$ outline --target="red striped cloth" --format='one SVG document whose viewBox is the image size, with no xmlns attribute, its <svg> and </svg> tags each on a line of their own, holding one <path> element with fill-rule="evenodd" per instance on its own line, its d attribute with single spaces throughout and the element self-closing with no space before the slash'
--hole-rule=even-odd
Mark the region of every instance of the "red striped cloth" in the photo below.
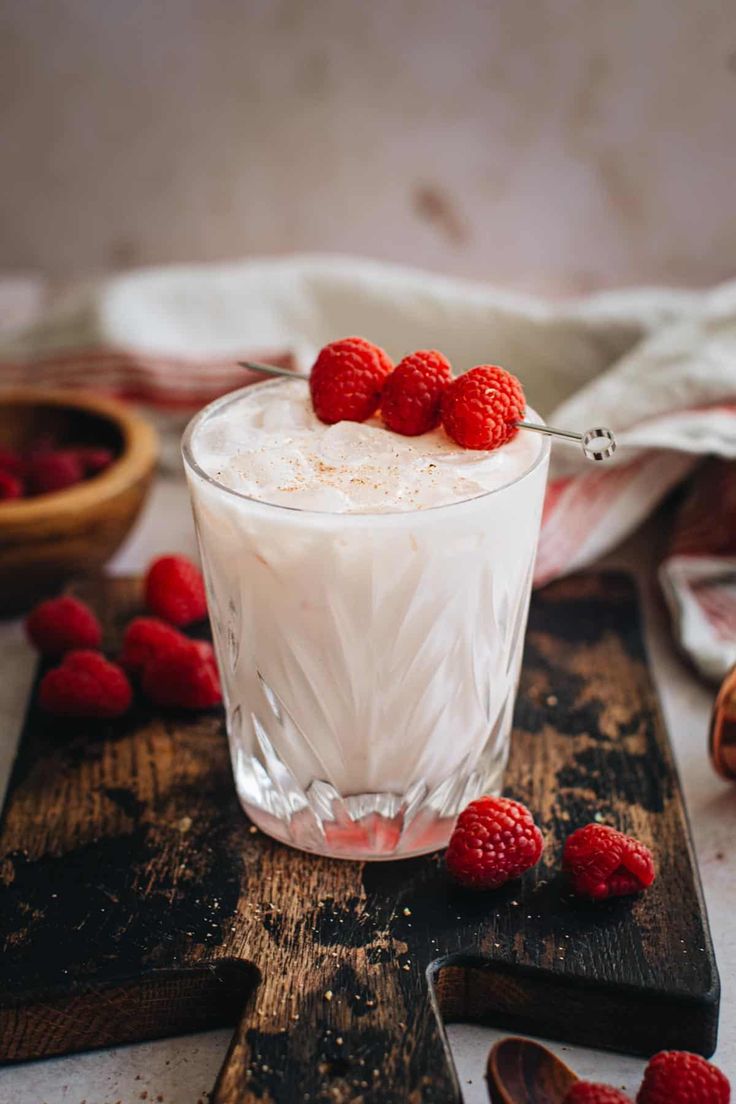
<svg viewBox="0 0 736 1104">
<path fill-rule="evenodd" d="M 661 566 L 660 577 L 680 643 L 706 677 L 719 679 L 736 659 L 736 464 L 716 460 L 703 464 L 696 474 L 678 521 L 670 553 Z M 534 585 L 539 585 L 592 563 L 627 535 L 699 462 L 691 452 L 640 448 L 618 465 L 588 466 L 574 474 L 551 479 L 545 504 Z M 39 387 L 90 387 L 160 411 L 187 412 L 259 377 L 238 368 L 237 359 L 253 359 L 285 367 L 293 366 L 293 358 L 287 350 L 246 350 L 241 357 L 190 358 L 119 351 L 102 346 L 62 351 L 16 360 L 0 361 L 0 387 L 27 385 L 30 379 Z M 664 417 L 643 419 L 628 430 L 630 441 L 687 436 L 688 432 L 713 433 L 718 419 L 736 422 L 736 404 L 721 403 L 672 412 Z"/>
<path fill-rule="evenodd" d="M 237 359 L 246 359 L 246 354 L 239 358 L 192 358 L 144 354 L 98 347 L 94 348 L 73 349 L 16 360 L 0 361 L 0 387 L 24 386 L 30 382 L 39 387 L 92 388 L 123 399 L 165 410 L 195 410 L 220 395 L 253 381 L 256 377 L 238 366 Z M 282 367 L 290 367 L 293 359 L 288 352 L 267 350 L 249 351 L 248 358 Z"/>
<path fill-rule="evenodd" d="M 736 659 L 736 463 L 711 458 L 701 466 L 691 481 L 675 521 L 670 549 L 660 568 L 660 581 L 682 647 L 706 677 L 719 681 Z"/>
</svg>

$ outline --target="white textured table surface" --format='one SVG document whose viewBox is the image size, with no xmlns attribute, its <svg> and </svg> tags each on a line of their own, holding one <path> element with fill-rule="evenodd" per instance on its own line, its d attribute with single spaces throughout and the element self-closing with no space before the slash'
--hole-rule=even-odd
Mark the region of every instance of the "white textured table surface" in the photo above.
<svg viewBox="0 0 736 1104">
<path fill-rule="evenodd" d="M 645 582 L 648 645 L 665 715 L 684 784 L 719 963 L 723 991 L 719 1047 L 715 1060 L 732 1079 L 736 1074 L 736 1005 L 732 996 L 736 972 L 736 883 L 731 847 L 736 836 L 736 788 L 718 780 L 712 772 L 705 753 L 707 724 L 713 693 L 691 675 L 670 647 L 664 618 L 649 584 Z M 230 1032 L 213 1032 L 12 1067 L 0 1071 L 0 1102 L 19 1104 L 138 1104 L 143 1101 L 165 1104 L 205 1104 L 227 1045 Z M 111 567 L 120 574 L 139 571 L 155 553 L 174 550 L 194 553 L 194 539 L 185 489 L 179 480 L 160 480 L 135 531 Z M 4 787 L 13 757 L 33 663 L 18 625 L 0 627 L 0 781 Z M 499 1032 L 456 1024 L 448 1030 L 466 1104 L 487 1104 L 483 1073 L 488 1048 Z M 555 1046 L 579 1073 L 636 1091 L 644 1063 L 620 1056 Z M 624 562 L 640 565 L 649 542 L 641 539 L 623 555 Z"/>
</svg>

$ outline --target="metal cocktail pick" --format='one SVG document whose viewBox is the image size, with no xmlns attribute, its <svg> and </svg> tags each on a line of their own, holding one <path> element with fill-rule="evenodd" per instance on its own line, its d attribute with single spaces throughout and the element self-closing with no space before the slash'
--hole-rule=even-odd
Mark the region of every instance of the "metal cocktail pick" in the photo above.
<svg viewBox="0 0 736 1104">
<path fill-rule="evenodd" d="M 518 421 L 514 424 L 519 428 L 528 430 L 563 440 L 579 443 L 586 458 L 595 461 L 600 461 L 610 458 L 616 449 L 616 440 L 611 430 L 604 427 L 591 428 L 583 433 L 579 433 L 531 423 L 524 421 Z M 306 373 L 253 362 L 238 362 L 241 367 L 266 375 L 306 379 L 310 378 Z"/>
</svg>

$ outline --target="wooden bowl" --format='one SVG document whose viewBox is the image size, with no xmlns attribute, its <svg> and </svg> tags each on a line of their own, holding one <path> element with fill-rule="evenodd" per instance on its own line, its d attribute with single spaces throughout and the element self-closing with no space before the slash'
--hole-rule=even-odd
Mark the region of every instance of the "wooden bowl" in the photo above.
<svg viewBox="0 0 736 1104">
<path fill-rule="evenodd" d="M 68 579 L 101 568 L 121 544 L 141 509 L 153 472 L 158 452 L 155 432 L 145 421 L 119 402 L 81 391 L 22 388 L 0 392 L 0 445 L 20 447 L 46 435 L 63 444 L 96 444 L 112 449 L 116 459 L 102 473 L 64 490 L 18 500 L 0 501 L 0 616 L 14 615 L 30 607 L 38 598 L 58 591 Z"/>
</svg>

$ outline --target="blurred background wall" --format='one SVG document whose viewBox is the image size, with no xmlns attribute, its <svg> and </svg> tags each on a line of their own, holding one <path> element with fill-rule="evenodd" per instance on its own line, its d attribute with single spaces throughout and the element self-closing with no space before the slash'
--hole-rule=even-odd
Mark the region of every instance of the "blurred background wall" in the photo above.
<svg viewBox="0 0 736 1104">
<path fill-rule="evenodd" d="M 0 269 L 40 270 L 61 281 L 89 273 L 158 262 L 217 259 L 308 250 L 354 252 L 487 279 L 511 287 L 560 293 L 631 282 L 708 283 L 736 273 L 736 6 L 728 0 L 178 0 L 0 0 Z"/>
</svg>

